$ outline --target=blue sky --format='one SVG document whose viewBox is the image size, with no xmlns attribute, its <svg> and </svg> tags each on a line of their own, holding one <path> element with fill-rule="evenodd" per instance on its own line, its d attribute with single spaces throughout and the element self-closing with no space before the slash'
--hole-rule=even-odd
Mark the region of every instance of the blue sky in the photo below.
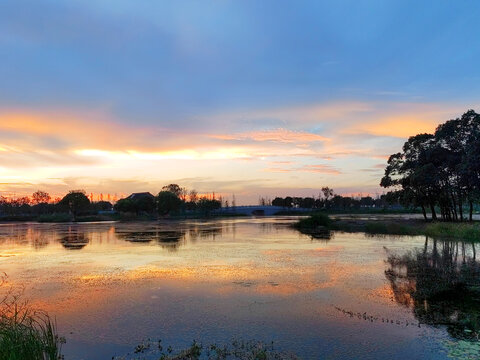
<svg viewBox="0 0 480 360">
<path fill-rule="evenodd" d="M 163 182 L 180 181 L 201 191 L 236 192 L 249 202 L 261 195 L 297 193 L 310 195 L 323 185 L 331 185 L 339 192 L 377 192 L 385 156 L 398 150 L 407 137 L 421 131 L 432 131 L 436 125 L 479 105 L 480 71 L 478 65 L 480 53 L 478 22 L 480 4 L 464 1 L 329 1 L 24 1 L 1 1 L 0 6 L 0 146 L 0 166 L 5 174 L 1 191 L 22 193 L 41 187 L 58 193 L 78 184 L 93 192 L 130 192 L 145 187 L 154 192 Z"/>
</svg>

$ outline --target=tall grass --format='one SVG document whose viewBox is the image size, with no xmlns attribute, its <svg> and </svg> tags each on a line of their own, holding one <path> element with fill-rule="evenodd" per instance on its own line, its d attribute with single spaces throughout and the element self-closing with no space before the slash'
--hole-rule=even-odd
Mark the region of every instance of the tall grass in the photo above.
<svg viewBox="0 0 480 360">
<path fill-rule="evenodd" d="M 435 237 L 439 237 L 456 239 L 460 239 L 472 241 L 480 241 L 480 223 L 455 223 L 437 222 L 429 224 L 425 227 L 424 234 L 430 236 Z"/>
<path fill-rule="evenodd" d="M 5 289 L 6 285 L 2 288 L 6 293 L 0 301 L 0 360 L 54 360 L 63 359 L 61 352 L 61 346 L 66 341 L 57 334 L 56 323 L 44 312 L 36 310 L 29 306 L 27 302 L 21 300 L 21 293 L 16 293 L 11 289 Z M 0 278 L 0 288 L 6 284 L 5 277 Z"/>
</svg>

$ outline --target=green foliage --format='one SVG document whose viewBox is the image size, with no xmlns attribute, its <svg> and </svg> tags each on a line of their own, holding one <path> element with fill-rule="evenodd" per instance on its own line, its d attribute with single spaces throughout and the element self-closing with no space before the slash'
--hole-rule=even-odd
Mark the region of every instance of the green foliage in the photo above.
<svg viewBox="0 0 480 360">
<path fill-rule="evenodd" d="M 432 219 L 437 220 L 437 209 L 439 209 L 442 219 L 450 221 L 464 221 L 464 204 L 468 204 L 468 218 L 472 222 L 473 208 L 473 203 L 478 201 L 480 192 L 480 115 L 470 109 L 459 118 L 450 120 L 443 124 L 439 125 L 434 134 L 420 134 L 410 137 L 403 147 L 402 152 L 391 155 L 380 185 L 386 188 L 393 188 L 397 197 L 406 203 L 421 207 L 426 220 L 427 217 L 426 209 L 430 210 Z"/>
<path fill-rule="evenodd" d="M 55 324 L 46 313 L 34 310 L 26 303 L 20 301 L 20 295 L 8 291 L 0 305 L 0 359 L 11 360 L 55 360 L 62 359 L 61 351 L 61 347 L 65 340 L 58 335 Z"/>
<path fill-rule="evenodd" d="M 436 223 L 428 224 L 425 229 L 425 234 L 429 236 L 436 237 L 448 238 L 457 239 L 462 239 L 470 241 L 480 241 L 480 224 L 476 223 L 450 223 L 438 222 Z"/>
</svg>

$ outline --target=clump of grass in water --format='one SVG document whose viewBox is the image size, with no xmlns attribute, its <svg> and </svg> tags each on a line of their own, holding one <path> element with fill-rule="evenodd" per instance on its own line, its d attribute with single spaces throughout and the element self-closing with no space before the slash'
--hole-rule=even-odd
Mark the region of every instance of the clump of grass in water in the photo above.
<svg viewBox="0 0 480 360">
<path fill-rule="evenodd" d="M 57 334 L 56 325 L 46 313 L 32 309 L 27 303 L 21 300 L 21 293 L 16 293 L 11 289 L 6 289 L 6 293 L 0 300 L 0 360 L 54 360 L 63 359 L 61 352 L 61 346 L 66 341 Z M 6 280 L 6 276 L 0 277 L 0 288 L 5 288 Z"/>
<path fill-rule="evenodd" d="M 328 216 L 328 215 L 321 213 L 316 213 L 306 218 L 299 220 L 294 226 L 298 229 L 315 229 L 319 227 L 323 227 L 328 228 L 332 225 L 332 221 Z"/>
<path fill-rule="evenodd" d="M 155 356 L 160 360 L 198 360 L 202 359 L 209 360 L 224 360 L 228 359 L 235 360 L 300 360 L 296 355 L 275 350 L 273 344 L 265 344 L 261 342 L 254 341 L 234 340 L 231 344 L 222 346 L 215 344 L 204 346 L 194 340 L 190 347 L 175 352 L 170 345 L 166 350 L 162 345 L 161 340 L 155 342 L 147 340 L 136 347 L 133 355 L 129 355 L 121 357 L 115 357 L 114 360 L 136 360 L 145 359 L 145 356 L 151 357 Z M 142 353 L 141 357 L 137 356 Z"/>
</svg>

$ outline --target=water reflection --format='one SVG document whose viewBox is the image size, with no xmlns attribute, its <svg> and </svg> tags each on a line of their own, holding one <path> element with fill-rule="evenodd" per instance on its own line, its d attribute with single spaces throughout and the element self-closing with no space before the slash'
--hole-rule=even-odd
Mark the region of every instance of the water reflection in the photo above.
<svg viewBox="0 0 480 360">
<path fill-rule="evenodd" d="M 0 227 L 0 270 L 8 273 L 11 281 L 24 287 L 32 304 L 55 315 L 62 333 L 67 335 L 66 358 L 99 360 L 129 351 L 143 339 L 159 338 L 175 346 L 189 346 L 182 341 L 200 340 L 205 343 L 229 341 L 235 337 L 276 342 L 308 359 L 329 358 L 411 359 L 447 359 L 444 342 L 449 341 L 457 347 L 461 340 L 452 338 L 443 327 L 435 326 L 446 321 L 440 315 L 458 322 L 473 321 L 478 302 L 474 295 L 478 276 L 475 248 L 470 244 L 437 242 L 419 237 L 367 237 L 362 234 L 337 233 L 301 234 L 290 225 L 297 219 L 280 217 L 256 219 L 225 219 L 119 223 L 63 224 L 18 224 Z M 432 281 L 440 288 L 461 290 L 463 304 L 446 303 L 433 294 Z M 380 318 L 400 320 L 402 326 L 381 321 L 371 322 L 368 314 Z M 337 308 L 360 314 L 360 318 L 346 318 Z M 385 255 L 384 246 L 401 251 L 398 256 L 390 252 Z M 409 326 L 420 321 L 434 326 Z M 477 331 L 474 325 L 467 325 L 463 330 Z M 420 249 L 404 255 L 406 249 Z M 401 306 L 392 303 L 394 297 Z M 470 280 L 466 272 L 473 272 Z"/>
<path fill-rule="evenodd" d="M 60 242 L 66 250 L 79 250 L 85 247 L 89 242 L 89 240 L 85 234 L 81 232 L 71 231 L 66 235 L 62 237 L 61 236 Z"/>
<path fill-rule="evenodd" d="M 436 326 L 444 324 L 451 336 L 461 339 L 478 340 L 480 332 L 480 264 L 476 258 L 476 249 L 474 243 L 434 240 L 427 237 L 423 249 L 400 256 L 396 254 L 390 254 L 387 260 L 388 268 L 385 272 L 386 277 L 390 282 L 396 302 L 407 307 L 411 307 L 416 318 L 422 323 Z"/>
<path fill-rule="evenodd" d="M 334 236 L 334 232 L 325 228 L 320 227 L 316 229 L 297 229 L 301 234 L 307 235 L 313 240 L 322 240 L 326 242 L 330 241 Z"/>
<path fill-rule="evenodd" d="M 172 231 L 148 231 L 120 232 L 116 232 L 117 238 L 123 240 L 134 243 L 148 243 L 154 241 L 161 243 L 166 243 L 179 242 L 180 240 L 184 240 L 186 232 L 183 230 Z"/>
</svg>

